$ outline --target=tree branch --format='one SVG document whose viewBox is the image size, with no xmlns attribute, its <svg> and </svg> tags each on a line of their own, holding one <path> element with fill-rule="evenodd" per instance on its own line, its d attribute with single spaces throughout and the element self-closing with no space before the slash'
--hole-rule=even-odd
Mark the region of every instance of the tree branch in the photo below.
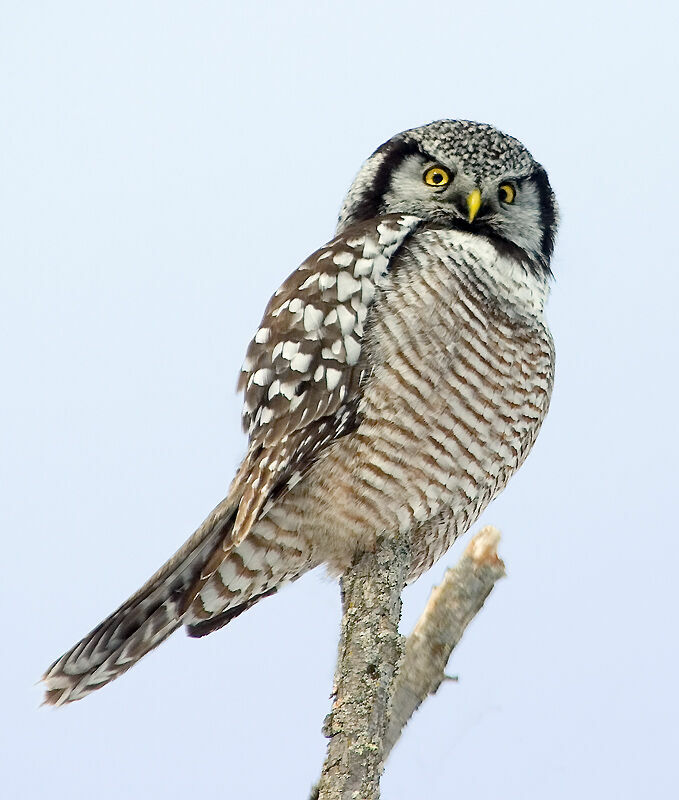
<svg viewBox="0 0 679 800">
<path fill-rule="evenodd" d="M 332 709 L 325 722 L 324 732 L 330 738 L 326 759 L 318 788 L 319 800 L 378 799 L 383 760 L 383 745 L 395 671 L 403 653 L 403 643 L 398 631 L 401 609 L 401 597 L 409 563 L 409 543 L 401 536 L 386 537 L 379 543 L 375 553 L 366 553 L 359 558 L 341 581 L 343 614 Z"/>
<path fill-rule="evenodd" d="M 435 693 L 446 676 L 444 671 L 452 651 L 460 640 L 467 626 L 482 607 L 497 580 L 505 575 L 504 564 L 496 553 L 501 534 L 495 527 L 487 526 L 474 536 L 457 565 L 447 570 L 441 584 L 434 588 L 424 611 L 406 642 L 405 655 L 395 682 L 392 705 L 383 750 L 385 760 L 414 712 L 428 696 Z"/>
<path fill-rule="evenodd" d="M 447 570 L 440 586 L 434 588 L 424 611 L 405 644 L 405 654 L 395 677 L 403 652 L 403 638 L 398 633 L 402 593 L 409 561 L 409 545 L 400 538 L 385 539 L 374 554 L 364 554 L 341 580 L 343 616 L 335 681 L 333 707 L 324 724 L 324 732 L 330 741 L 321 779 L 311 792 L 311 800 L 379 800 L 379 781 L 384 763 L 413 713 L 446 679 L 445 668 L 451 653 L 470 622 L 483 606 L 496 581 L 505 575 L 504 564 L 497 555 L 500 533 L 488 525 L 473 537 L 457 565 Z"/>
</svg>

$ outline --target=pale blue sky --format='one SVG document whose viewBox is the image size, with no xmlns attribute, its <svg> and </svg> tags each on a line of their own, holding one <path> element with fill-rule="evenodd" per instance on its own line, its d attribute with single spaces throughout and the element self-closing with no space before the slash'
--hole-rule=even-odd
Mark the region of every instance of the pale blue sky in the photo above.
<svg viewBox="0 0 679 800">
<path fill-rule="evenodd" d="M 549 317 L 557 344 L 557 377 L 552 410 L 528 463 L 482 519 L 499 526 L 508 571 L 449 665 L 461 683 L 447 685 L 417 714 L 387 766 L 383 796 L 541 799 L 667 797 L 676 784 L 677 722 L 677 354 L 677 12 L 671 2 L 467 3 L 441 2 L 243 3 L 213 2 L 3 2 L 0 34 L 0 317 L 3 373 L 0 493 L 5 572 L 0 588 L 4 622 L 0 680 L 5 696 L 0 739 L 0 793 L 10 798 L 303 798 L 320 768 L 339 620 L 337 585 L 315 573 L 204 641 L 177 635 L 120 680 L 84 701 L 59 711 L 37 709 L 41 694 L 33 684 L 47 665 L 122 601 L 178 546 L 223 495 L 244 447 L 234 386 L 243 353 L 269 295 L 303 258 L 330 238 L 342 197 L 364 157 L 397 131 L 445 116 L 488 121 L 521 138 L 548 170 L 563 210 Z M 412 627 L 432 587 L 464 547 L 460 543 L 405 596 L 404 629 Z"/>
</svg>

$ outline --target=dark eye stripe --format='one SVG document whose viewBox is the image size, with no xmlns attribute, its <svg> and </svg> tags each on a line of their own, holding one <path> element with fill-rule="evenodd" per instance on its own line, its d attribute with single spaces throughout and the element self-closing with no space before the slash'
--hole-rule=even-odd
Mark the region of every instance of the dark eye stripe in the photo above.
<svg viewBox="0 0 679 800">
<path fill-rule="evenodd" d="M 538 167 L 533 175 L 538 192 L 543 230 L 541 246 L 542 252 L 547 264 L 552 254 L 554 248 L 557 218 L 556 202 L 546 173 L 542 167 Z"/>
<path fill-rule="evenodd" d="M 360 199 L 355 205 L 351 215 L 351 223 L 362 221 L 375 217 L 379 213 L 382 199 L 388 187 L 392 174 L 408 156 L 418 154 L 430 161 L 430 157 L 425 154 L 417 143 L 405 138 L 389 141 L 376 150 L 374 154 L 381 153 L 386 155 L 379 166 L 371 184 L 366 189 Z"/>
</svg>

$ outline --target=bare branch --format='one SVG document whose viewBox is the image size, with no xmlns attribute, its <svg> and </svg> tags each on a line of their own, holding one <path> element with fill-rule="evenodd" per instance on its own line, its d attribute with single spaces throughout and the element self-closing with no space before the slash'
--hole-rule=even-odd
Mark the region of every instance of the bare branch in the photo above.
<svg viewBox="0 0 679 800">
<path fill-rule="evenodd" d="M 318 788 L 319 800 L 348 800 L 352 798 L 375 800 L 379 797 L 379 783 L 383 762 L 383 745 L 395 671 L 403 653 L 403 639 L 398 632 L 401 609 L 401 593 L 405 583 L 409 558 L 409 546 L 402 536 L 384 538 L 379 544 L 376 552 L 362 555 L 342 580 L 343 617 L 334 691 L 335 700 L 332 709 L 325 722 L 324 731 L 330 739 L 326 759 Z"/>
<path fill-rule="evenodd" d="M 414 712 L 430 694 L 434 694 L 444 680 L 455 680 L 444 672 L 451 653 L 461 638 L 468 624 L 482 607 L 497 580 L 505 575 L 504 564 L 497 555 L 500 533 L 489 525 L 473 537 L 457 565 L 447 570 L 440 586 L 434 588 L 423 613 L 405 645 L 405 655 L 395 678 L 394 673 L 403 653 L 403 637 L 398 635 L 402 591 L 406 577 L 409 552 L 406 542 L 393 539 L 383 541 L 377 553 L 363 555 L 342 580 L 343 619 L 334 689 L 335 703 L 325 722 L 324 731 L 330 739 L 326 760 L 320 782 L 312 791 L 310 800 L 377 800 L 382 767 L 402 731 Z"/>
<path fill-rule="evenodd" d="M 428 696 L 435 693 L 442 682 L 448 678 L 444 671 L 452 651 L 460 640 L 468 624 L 482 607 L 497 580 L 505 575 L 504 564 L 497 555 L 500 532 L 488 525 L 474 536 L 457 565 L 447 570 L 440 586 L 435 587 L 421 617 L 407 640 L 405 656 L 396 678 L 389 721 L 383 749 L 385 760 L 414 712 Z"/>
</svg>

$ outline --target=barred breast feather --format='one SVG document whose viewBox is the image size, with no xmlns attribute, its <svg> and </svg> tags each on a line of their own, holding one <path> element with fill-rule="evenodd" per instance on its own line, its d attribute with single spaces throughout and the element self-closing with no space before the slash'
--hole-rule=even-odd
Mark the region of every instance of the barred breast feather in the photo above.
<svg viewBox="0 0 679 800">
<path fill-rule="evenodd" d="M 316 563 L 327 563 L 332 571 L 341 575 L 359 550 L 373 546 L 377 535 L 400 529 L 413 532 L 413 558 L 409 580 L 414 580 L 448 549 L 456 537 L 466 530 L 526 458 L 547 411 L 553 382 L 554 343 L 542 318 L 547 285 L 526 266 L 498 252 L 490 242 L 463 232 L 420 227 L 409 236 L 390 264 L 387 281 L 377 289 L 375 303 L 365 323 L 361 360 L 363 375 L 352 434 L 332 441 L 309 468 L 306 478 L 276 503 L 253 530 L 280 531 L 294 538 Z"/>
</svg>

